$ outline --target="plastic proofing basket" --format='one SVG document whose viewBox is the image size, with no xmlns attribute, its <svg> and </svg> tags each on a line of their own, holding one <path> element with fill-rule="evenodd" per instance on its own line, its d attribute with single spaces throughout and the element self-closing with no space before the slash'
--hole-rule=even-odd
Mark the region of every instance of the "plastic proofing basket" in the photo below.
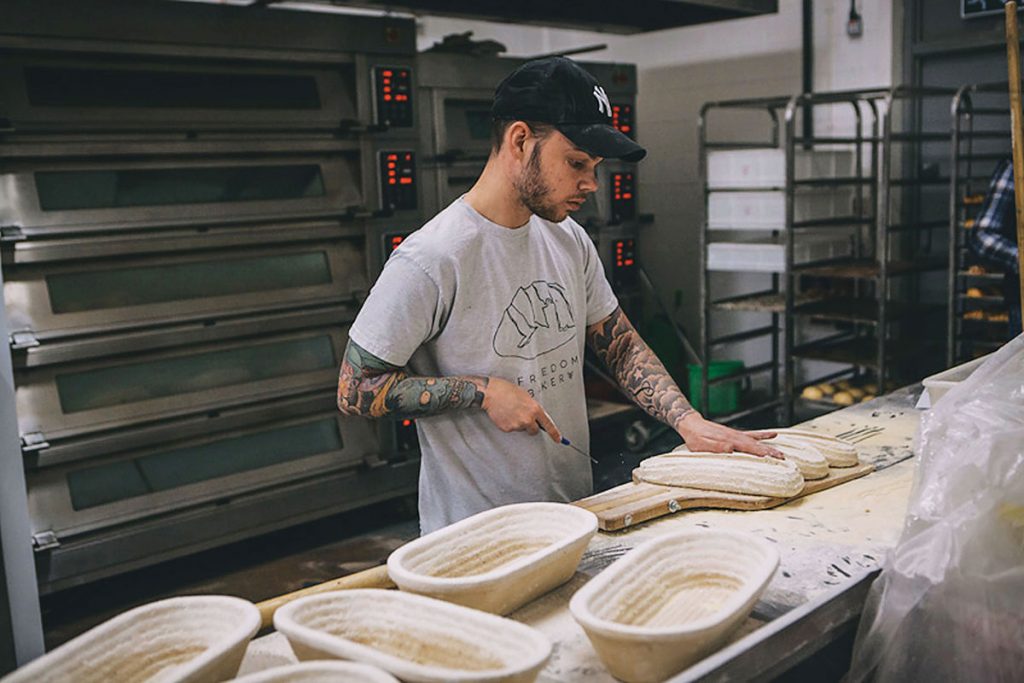
<svg viewBox="0 0 1024 683">
<path fill-rule="evenodd" d="M 735 381 L 722 383 L 711 386 L 709 390 L 709 406 L 708 415 L 720 415 L 736 411 L 739 406 L 740 389 L 741 379 L 737 377 Z M 695 409 L 703 412 L 702 399 L 702 387 L 701 366 L 697 364 L 688 364 L 689 376 L 690 402 Z M 738 373 L 744 369 L 744 361 L 732 360 L 726 361 L 713 361 L 709 364 L 708 373 L 709 380 Z"/>
</svg>

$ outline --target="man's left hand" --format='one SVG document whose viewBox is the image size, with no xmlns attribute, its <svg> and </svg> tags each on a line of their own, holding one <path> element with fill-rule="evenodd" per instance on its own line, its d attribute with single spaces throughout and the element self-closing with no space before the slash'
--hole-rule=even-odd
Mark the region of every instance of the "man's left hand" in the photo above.
<svg viewBox="0 0 1024 683">
<path fill-rule="evenodd" d="M 769 431 L 743 432 L 705 419 L 698 412 L 692 411 L 676 423 L 676 429 L 691 451 L 728 453 L 736 451 L 761 456 L 767 456 L 779 459 L 784 458 L 781 452 L 760 441 L 775 437 L 777 433 Z"/>
</svg>

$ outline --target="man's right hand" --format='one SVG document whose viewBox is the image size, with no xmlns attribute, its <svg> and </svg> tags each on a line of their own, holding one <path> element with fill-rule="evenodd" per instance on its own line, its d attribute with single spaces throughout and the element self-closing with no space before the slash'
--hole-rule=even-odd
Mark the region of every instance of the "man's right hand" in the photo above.
<svg viewBox="0 0 1024 683">
<path fill-rule="evenodd" d="M 503 379 L 492 377 L 487 382 L 482 407 L 494 424 L 504 432 L 525 431 L 535 436 L 542 428 L 555 443 L 561 443 L 561 434 L 542 406 L 524 389 Z"/>
</svg>

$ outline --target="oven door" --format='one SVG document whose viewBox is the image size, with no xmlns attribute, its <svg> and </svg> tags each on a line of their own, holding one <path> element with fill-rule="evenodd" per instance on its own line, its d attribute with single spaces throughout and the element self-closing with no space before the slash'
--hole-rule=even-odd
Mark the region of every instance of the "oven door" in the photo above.
<svg viewBox="0 0 1024 683">
<path fill-rule="evenodd" d="M 60 342 L 60 363 L 120 349 L 142 350 L 153 346 L 146 341 L 157 338 L 149 328 L 175 326 L 175 342 L 182 345 L 208 336 L 217 324 L 237 325 L 242 317 L 291 312 L 328 305 L 352 304 L 367 291 L 366 260 L 363 239 L 328 242 L 294 243 L 275 247 L 253 246 L 246 248 L 197 250 L 171 256 L 149 255 L 14 267 L 5 272 L 4 292 L 11 331 L 29 331 L 40 346 L 28 349 L 29 365 L 41 365 L 48 350 Z M 134 330 L 129 339 L 120 336 Z"/>
<path fill-rule="evenodd" d="M 316 391 L 334 396 L 341 354 L 347 341 L 347 325 L 343 325 L 208 344 L 29 369 L 21 373 L 15 391 L 22 442 L 47 443 L 137 426 L 165 419 L 214 412 L 226 408 L 280 399 Z"/>
<path fill-rule="evenodd" d="M 253 130 L 308 129 L 335 130 L 345 121 L 357 118 L 356 77 L 352 61 L 322 66 L 277 66 L 226 61 L 161 58 L 133 55 L 129 57 L 88 57 L 57 53 L 46 55 L 13 52 L 6 54 L 0 65 L 0 97 L 16 134 L 58 133 L 63 137 L 76 132 L 111 133 L 166 131 L 233 131 L 249 135 Z"/>
<path fill-rule="evenodd" d="M 264 156 L 259 159 L 197 156 L 185 158 L 104 158 L 93 161 L 65 160 L 41 160 L 28 166 L 26 162 L 8 162 L 0 179 L 0 223 L 16 227 L 23 238 L 34 238 L 86 232 L 105 233 L 176 226 L 203 225 L 218 221 L 267 220 L 274 217 L 307 218 L 341 214 L 364 203 L 362 176 L 358 151 L 349 149 L 330 154 Z"/>
<path fill-rule="evenodd" d="M 370 421 L 342 417 L 335 411 L 281 421 L 260 423 L 240 429 L 79 462 L 29 472 L 29 502 L 34 531 L 53 530 L 59 537 L 76 535 L 209 502 L 318 476 L 327 472 L 362 467 L 376 455 L 376 441 Z"/>
</svg>

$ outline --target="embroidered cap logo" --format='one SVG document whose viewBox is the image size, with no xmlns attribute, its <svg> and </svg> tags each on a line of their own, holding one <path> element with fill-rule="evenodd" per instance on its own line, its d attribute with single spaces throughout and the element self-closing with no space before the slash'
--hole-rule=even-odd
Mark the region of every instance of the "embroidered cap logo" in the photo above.
<svg viewBox="0 0 1024 683">
<path fill-rule="evenodd" d="M 607 117 L 612 117 L 612 109 L 607 95 L 602 87 L 595 84 L 593 94 L 596 99 L 597 99 L 599 112 L 605 113 Z"/>
</svg>

